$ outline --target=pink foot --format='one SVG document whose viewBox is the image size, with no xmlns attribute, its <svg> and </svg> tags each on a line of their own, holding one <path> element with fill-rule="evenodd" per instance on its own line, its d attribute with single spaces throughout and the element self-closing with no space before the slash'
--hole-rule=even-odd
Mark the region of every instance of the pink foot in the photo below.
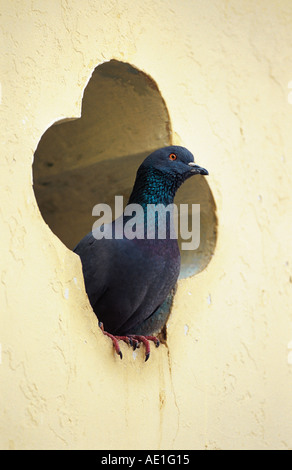
<svg viewBox="0 0 292 470">
<path fill-rule="evenodd" d="M 139 347 L 142 342 L 145 346 L 145 363 L 149 359 L 150 353 L 150 345 L 149 341 L 153 341 L 157 348 L 160 343 L 157 337 L 153 336 L 135 335 L 127 335 L 123 336 L 117 335 L 113 335 L 105 331 L 102 322 L 99 322 L 99 325 L 104 335 L 108 336 L 112 340 L 114 348 L 116 352 L 122 360 L 122 353 L 118 342 L 119 340 L 123 341 L 132 346 L 134 350 Z"/>
<path fill-rule="evenodd" d="M 135 335 L 129 335 L 130 339 L 131 338 L 138 343 L 138 347 L 142 342 L 145 346 L 145 362 L 149 359 L 150 353 L 150 345 L 149 341 L 153 341 L 154 342 L 156 347 L 158 347 L 160 343 L 157 337 L 153 336 Z M 136 349 L 137 346 L 133 348 Z"/>
</svg>

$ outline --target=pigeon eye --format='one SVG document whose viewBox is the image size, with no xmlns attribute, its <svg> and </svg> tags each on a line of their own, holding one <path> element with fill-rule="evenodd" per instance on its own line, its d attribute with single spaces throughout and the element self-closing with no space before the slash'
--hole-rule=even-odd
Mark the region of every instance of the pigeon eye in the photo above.
<svg viewBox="0 0 292 470">
<path fill-rule="evenodd" d="M 173 161 L 177 159 L 177 158 L 176 154 L 172 153 L 169 155 L 169 159 Z"/>
</svg>

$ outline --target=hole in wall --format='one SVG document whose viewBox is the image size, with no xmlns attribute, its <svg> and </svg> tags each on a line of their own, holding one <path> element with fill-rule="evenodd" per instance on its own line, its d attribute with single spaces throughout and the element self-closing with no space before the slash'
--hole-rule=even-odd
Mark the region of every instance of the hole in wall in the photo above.
<svg viewBox="0 0 292 470">
<path fill-rule="evenodd" d="M 92 207 L 101 202 L 111 205 L 114 215 L 114 201 L 116 195 L 123 195 L 125 204 L 130 194 L 138 166 L 150 152 L 160 147 L 173 144 L 170 120 L 166 105 L 155 82 L 147 75 L 127 63 L 112 60 L 96 67 L 84 92 L 81 118 L 74 120 L 65 120 L 50 127 L 43 135 L 35 152 L 33 168 L 34 189 L 38 205 L 45 221 L 68 248 L 72 249 L 84 235 L 90 231 L 95 220 L 92 216 Z M 195 251 L 182 251 L 182 261 L 181 278 L 187 277 L 200 271 L 206 267 L 214 252 L 216 240 L 216 209 L 214 200 L 207 182 L 204 177 L 195 177 L 187 181 L 179 190 L 175 199 L 175 203 L 196 203 L 201 205 L 201 238 L 200 247 Z M 204 165 L 203 156 L 198 163 Z M 196 149 L 190 149 L 194 154 Z"/>
</svg>

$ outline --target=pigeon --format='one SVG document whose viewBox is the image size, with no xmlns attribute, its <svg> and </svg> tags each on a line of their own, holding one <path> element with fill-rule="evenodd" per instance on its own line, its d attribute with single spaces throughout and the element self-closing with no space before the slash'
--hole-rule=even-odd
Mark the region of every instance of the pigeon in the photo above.
<svg viewBox="0 0 292 470">
<path fill-rule="evenodd" d="M 145 360 L 149 359 L 150 351 L 149 340 L 159 345 L 157 336 L 143 334 L 147 323 L 151 324 L 157 313 L 169 299 L 175 288 L 180 270 L 180 253 L 177 238 L 174 234 L 173 202 L 176 192 L 183 182 L 195 174 L 208 175 L 208 171 L 195 163 L 193 154 L 184 147 L 172 145 L 158 149 L 147 156 L 138 169 L 131 195 L 122 215 L 111 223 L 102 225 L 98 230 L 89 232 L 73 250 L 81 259 L 85 288 L 91 305 L 99 321 L 100 326 L 104 334 L 111 338 L 116 353 L 122 358 L 122 354 L 119 344 L 120 339 L 135 348 L 143 343 L 146 349 Z M 162 234 L 158 231 L 162 227 Z"/>
</svg>

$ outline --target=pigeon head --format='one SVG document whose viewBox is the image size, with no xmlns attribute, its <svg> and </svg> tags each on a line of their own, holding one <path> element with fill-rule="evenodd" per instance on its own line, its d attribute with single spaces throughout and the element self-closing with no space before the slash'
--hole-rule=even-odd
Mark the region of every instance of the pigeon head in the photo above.
<svg viewBox="0 0 292 470">
<path fill-rule="evenodd" d="M 141 166 L 143 170 L 147 168 L 155 169 L 164 173 L 165 177 L 170 176 L 177 177 L 178 181 L 184 180 L 196 174 L 208 175 L 208 171 L 205 169 L 194 163 L 194 156 L 189 150 L 184 147 L 178 146 L 169 146 L 157 150 L 150 154 L 144 161 Z"/>
<path fill-rule="evenodd" d="M 150 204 L 168 204 L 172 203 L 177 190 L 185 180 L 197 174 L 208 175 L 208 171 L 195 163 L 193 154 L 184 147 L 178 146 L 168 146 L 157 150 L 150 154 L 143 162 L 138 169 L 136 179 L 132 193 L 130 197 L 129 203 Z"/>
</svg>

